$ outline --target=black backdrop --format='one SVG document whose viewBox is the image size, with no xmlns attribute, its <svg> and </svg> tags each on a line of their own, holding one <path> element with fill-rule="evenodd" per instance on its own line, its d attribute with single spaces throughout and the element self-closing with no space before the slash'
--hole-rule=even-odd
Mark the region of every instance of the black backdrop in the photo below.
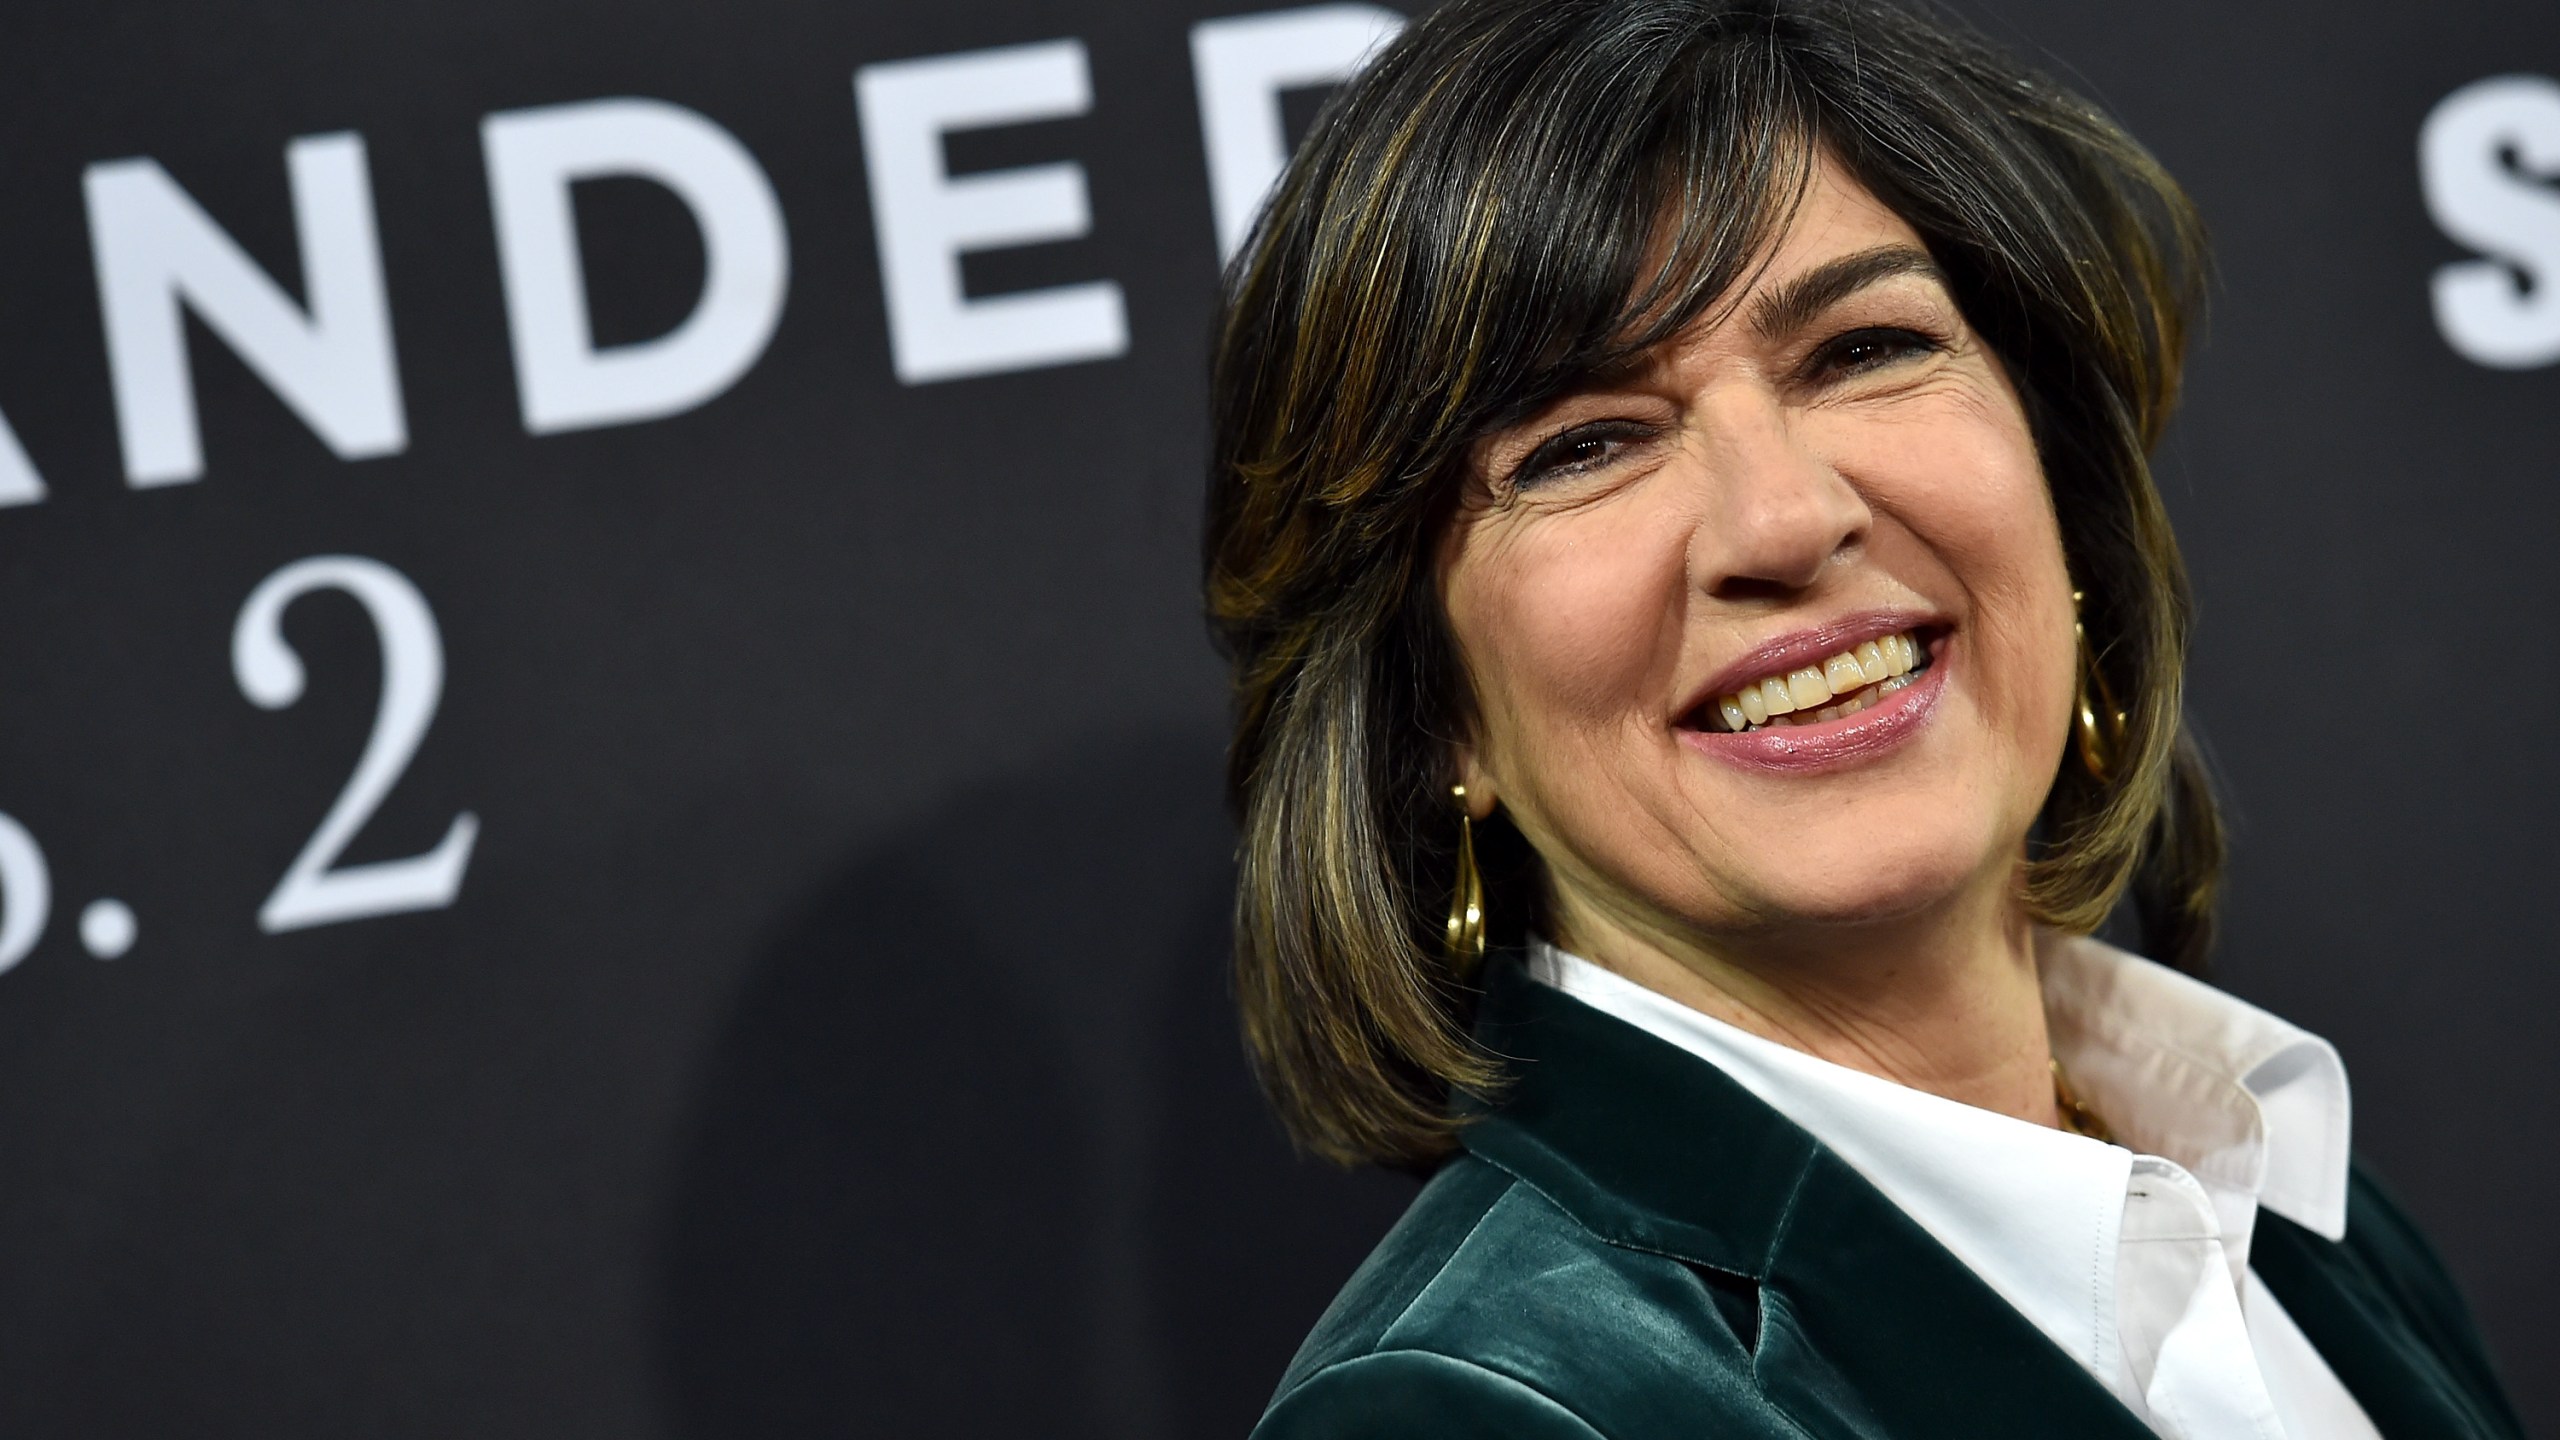
<svg viewBox="0 0 2560 1440">
<path fill-rule="evenodd" d="M 1308 77 L 1369 17 L 1344 7 L 1226 31 L 1228 139 L 1205 143 L 1192 28 L 1218 10 L 1172 1 L 266 4 L 19 4 L 0 48 L 0 503 L 0 1214 L 0 1430 L 11 1435 L 1238 1435 L 1302 1330 L 1407 1191 L 1292 1163 L 1250 1094 L 1222 997 L 1221 689 L 1193 596 L 1205 330 L 1217 258 L 1211 158 L 1249 192 L 1258 115 L 1305 121 Z M 2107 5 L 2001 0 L 1984 22 L 2063 68 L 2127 119 L 2199 196 L 2220 241 L 2217 316 L 2163 470 L 2205 606 L 2194 701 L 2240 819 L 2223 981 L 2337 1040 L 2356 1080 L 2358 1138 L 2439 1236 L 2536 1424 L 2560 1422 L 2554 1012 L 2552 665 L 2560 333 L 2560 87 L 2560 10 L 2538 0 Z M 505 271 L 490 167 L 503 150 L 523 245 Z M 574 253 L 540 230 L 566 194 Z"/>
</svg>

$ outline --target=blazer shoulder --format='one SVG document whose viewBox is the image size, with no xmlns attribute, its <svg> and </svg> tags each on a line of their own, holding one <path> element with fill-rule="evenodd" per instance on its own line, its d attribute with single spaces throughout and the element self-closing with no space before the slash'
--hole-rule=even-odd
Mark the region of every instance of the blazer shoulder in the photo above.
<svg viewBox="0 0 2560 1440">
<path fill-rule="evenodd" d="M 2343 1243 L 2361 1258 L 2402 1306 L 2437 1325 L 2469 1328 L 2468 1311 L 2442 1259 L 2398 1199 L 2358 1156 L 2351 1167 L 2349 1177 L 2348 1229 Z"/>
<path fill-rule="evenodd" d="M 1310 1333 L 1281 1383 L 1282 1394 L 1324 1367 L 1371 1352 L 1420 1295 L 1446 1274 L 1456 1253 L 1479 1231 L 1484 1219 L 1516 1182 L 1509 1176 L 1462 1153 L 1437 1170 L 1405 1212 L 1348 1281 Z"/>
<path fill-rule="evenodd" d="M 2473 1392 L 2493 1402 L 2519 1434 L 2523 1433 L 2508 1404 L 2505 1391 L 2468 1306 L 2442 1258 L 2400 1202 L 2358 1156 L 2350 1169 L 2349 1228 L 2342 1245 L 2358 1258 L 2411 1324 Z"/>
<path fill-rule="evenodd" d="M 1332 1363 L 1285 1391 L 1252 1432 L 1253 1440 L 1421 1440 L 1441 1436 L 1481 1440 L 1604 1440 L 1603 1434 L 1554 1398 L 1514 1378 L 1467 1360 L 1422 1350 L 1382 1350 Z"/>
<path fill-rule="evenodd" d="M 2263 1278 L 2296 1324 L 2384 1433 L 2516 1437 L 2525 1433 L 2451 1275 L 2408 1213 L 2359 1160 L 2351 1167 L 2345 1235 L 2334 1243 L 2276 1213 L 2262 1213 L 2250 1267 Z"/>
<path fill-rule="evenodd" d="M 1758 1321 L 1756 1288 L 1740 1279 L 1725 1283 L 1673 1257 L 1616 1245 L 1591 1232 L 1532 1185 L 1470 1152 L 1442 1168 L 1347 1285 L 1299 1352 L 1257 1434 L 1261 1440 L 1307 1435 L 1367 1436 L 1367 1415 L 1395 1418 L 1407 1414 L 1398 1386 L 1435 1398 L 1442 1412 L 1434 1424 L 1390 1430 L 1410 1437 L 1448 1433 L 1526 1436 L 1696 1434 L 1698 1422 L 1721 1415 L 1773 1419 L 1753 1377 L 1751 1350 Z"/>
</svg>

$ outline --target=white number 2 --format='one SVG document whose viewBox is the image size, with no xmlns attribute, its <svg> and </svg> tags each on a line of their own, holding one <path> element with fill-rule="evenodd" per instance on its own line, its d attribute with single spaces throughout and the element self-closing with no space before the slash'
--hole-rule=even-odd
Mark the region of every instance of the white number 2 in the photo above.
<svg viewBox="0 0 2560 1440">
<path fill-rule="evenodd" d="M 362 603 L 377 630 L 383 661 L 382 690 L 374 727 L 352 777 L 258 914 L 260 927 L 270 933 L 451 905 L 457 893 L 479 829 L 476 815 L 460 813 L 434 850 L 408 858 L 331 868 L 405 770 L 430 725 L 441 694 L 444 665 L 439 634 L 427 601 L 406 577 L 380 562 L 353 555 L 310 557 L 285 566 L 262 581 L 246 601 L 235 624 L 231 658 L 242 693 L 263 709 L 281 709 L 296 703 L 306 690 L 305 666 L 281 634 L 282 612 L 298 598 L 324 588 L 342 591 Z"/>
</svg>

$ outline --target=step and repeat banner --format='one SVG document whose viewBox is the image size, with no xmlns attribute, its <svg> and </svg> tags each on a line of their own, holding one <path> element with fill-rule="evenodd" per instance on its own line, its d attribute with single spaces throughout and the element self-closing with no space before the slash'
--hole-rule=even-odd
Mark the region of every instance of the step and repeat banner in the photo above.
<svg viewBox="0 0 2560 1440">
<path fill-rule="evenodd" d="M 1254 1100 L 1224 999 L 1223 689 L 1195 600 L 1206 341 L 1217 269 L 1318 104 L 1402 18 L 1369 3 L 1245 10 L 1174 0 L 744 0 L 716 7 L 580 0 L 206 7 L 23 4 L 0 60 L 0 1136 L 0 1431 L 13 1436 L 1213 1436 L 1242 1434 L 1303 1330 L 1411 1190 L 1295 1163 Z M 2394 8 L 2004 0 L 1972 13 L 2115 108 L 2191 186 L 2218 232 L 2216 316 L 2162 471 L 2205 605 L 2194 705 L 2239 817 L 2223 981 L 2338 1040 L 2355 1078 L 2359 1142 L 2439 1235 L 2534 1418 L 2558 1426 L 2560 1164 L 2534 1127 L 2560 1080 L 2552 887 L 2560 798 L 2540 617 L 2560 609 L 2560 10 L 2536 0 Z"/>
</svg>

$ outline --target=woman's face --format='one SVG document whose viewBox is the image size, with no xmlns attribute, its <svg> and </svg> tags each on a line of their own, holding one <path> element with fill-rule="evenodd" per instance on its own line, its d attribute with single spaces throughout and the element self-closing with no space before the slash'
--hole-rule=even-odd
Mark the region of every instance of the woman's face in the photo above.
<svg viewBox="0 0 2560 1440">
<path fill-rule="evenodd" d="M 2006 898 L 2065 743 L 2075 661 L 2072 596 L 2051 504 L 2021 403 L 1999 362 L 1967 325 L 1914 230 L 1826 160 L 1792 223 L 1741 296 L 1654 353 L 1636 374 L 1575 395 L 1473 449 L 1471 489 L 1442 551 L 1441 594 L 1480 706 L 1477 730 L 1457 758 L 1476 814 L 1501 803 L 1546 863 L 1566 945 L 1627 930 L 1676 947 L 1901 920 L 1972 899 Z"/>
</svg>

